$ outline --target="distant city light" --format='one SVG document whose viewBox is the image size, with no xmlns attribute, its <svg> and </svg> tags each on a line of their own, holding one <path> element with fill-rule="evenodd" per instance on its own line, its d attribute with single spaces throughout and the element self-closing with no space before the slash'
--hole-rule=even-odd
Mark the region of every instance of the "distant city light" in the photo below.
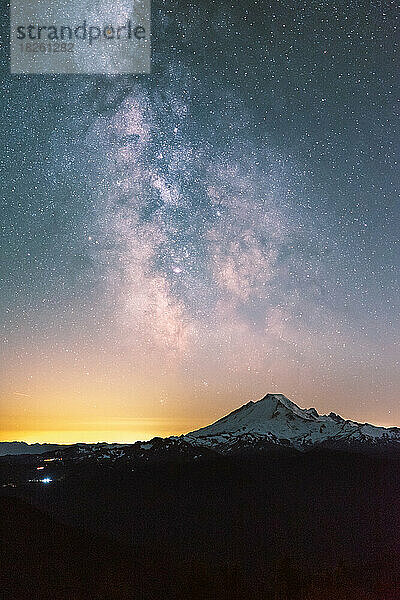
<svg viewBox="0 0 400 600">
<path fill-rule="evenodd" d="M 37 467 L 37 470 L 41 470 L 44 469 L 44 466 L 41 466 Z"/>
<path fill-rule="evenodd" d="M 53 480 L 49 477 L 47 477 L 40 480 L 43 483 L 49 483 Z"/>
</svg>

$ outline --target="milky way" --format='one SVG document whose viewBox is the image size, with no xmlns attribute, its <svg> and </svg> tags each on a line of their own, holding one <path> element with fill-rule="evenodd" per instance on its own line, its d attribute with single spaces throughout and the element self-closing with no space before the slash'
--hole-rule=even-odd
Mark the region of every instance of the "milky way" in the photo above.
<svg viewBox="0 0 400 600">
<path fill-rule="evenodd" d="M 6 207 L 4 246 L 6 285 L 3 292 L 5 356 L 9 379 L 3 389 L 5 419 L 16 405 L 18 414 L 44 414 L 49 403 L 57 423 L 62 417 L 61 405 L 71 406 L 76 419 L 89 421 L 95 410 L 110 419 L 165 419 L 178 423 L 183 414 L 194 426 L 267 391 L 280 391 L 299 402 L 386 424 L 400 421 L 397 350 L 398 282 L 395 277 L 396 253 L 395 135 L 392 114 L 394 79 L 391 6 L 366 1 L 362 7 L 337 7 L 325 2 L 255 4 L 153 7 L 153 74 L 139 77 L 6 76 L 3 121 L 6 125 L 2 158 L 3 194 Z M 36 399 L 24 403 L 24 393 Z"/>
</svg>

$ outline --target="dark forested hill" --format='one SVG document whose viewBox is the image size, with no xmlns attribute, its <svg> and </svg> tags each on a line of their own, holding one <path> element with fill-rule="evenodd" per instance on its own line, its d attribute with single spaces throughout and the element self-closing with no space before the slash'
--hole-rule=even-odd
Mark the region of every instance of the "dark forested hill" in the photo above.
<svg viewBox="0 0 400 600">
<path fill-rule="evenodd" d="M 65 598 L 62 594 L 54 595 L 54 575 L 63 581 L 73 581 L 80 591 L 70 598 L 222 598 L 228 600 L 235 598 L 321 600 L 336 599 L 394 600 L 399 598 L 400 518 L 400 461 L 395 458 L 320 451 L 308 454 L 221 456 L 191 462 L 173 461 L 143 466 L 135 470 L 75 463 L 60 479 L 48 485 L 32 484 L 3 489 L 6 530 L 2 537 L 9 586 L 17 586 L 11 597 L 18 598 L 18 577 L 26 584 L 34 577 L 41 589 L 51 584 L 53 591 L 46 598 Z M 10 501 L 15 494 L 41 508 L 39 512 L 18 501 L 15 505 Z"/>
</svg>

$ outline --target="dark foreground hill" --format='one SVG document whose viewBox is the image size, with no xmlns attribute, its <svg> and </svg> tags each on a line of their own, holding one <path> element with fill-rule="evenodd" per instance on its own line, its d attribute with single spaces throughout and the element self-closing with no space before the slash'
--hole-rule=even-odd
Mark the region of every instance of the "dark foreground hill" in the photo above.
<svg viewBox="0 0 400 600">
<path fill-rule="evenodd" d="M 84 461 L 64 467 L 63 476 L 47 485 L 34 483 L 3 489 L 2 552 L 10 598 L 32 598 L 23 591 L 31 580 L 42 595 L 34 598 L 149 599 L 158 598 L 185 599 L 328 600 L 332 599 L 397 600 L 400 596 L 400 462 L 397 458 L 321 450 L 308 453 L 254 454 L 208 457 L 193 461 L 173 460 L 132 469 L 126 464 L 108 466 Z M 62 589 L 54 587 L 54 577 L 61 578 Z M 26 502 L 41 508 L 39 512 L 29 507 Z M 13 503 L 15 495 L 25 500 Z"/>
<path fill-rule="evenodd" d="M 26 503 L 14 498 L 0 498 L 0 505 L 0 566 L 0 580 L 1 598 L 12 600 L 44 599 L 71 600 L 103 599 L 112 598 L 119 599 L 130 598 L 129 594 L 134 584 L 135 567 L 128 553 L 118 545 L 95 535 L 89 535 L 78 528 L 59 522 L 50 515 L 39 510 Z"/>
</svg>

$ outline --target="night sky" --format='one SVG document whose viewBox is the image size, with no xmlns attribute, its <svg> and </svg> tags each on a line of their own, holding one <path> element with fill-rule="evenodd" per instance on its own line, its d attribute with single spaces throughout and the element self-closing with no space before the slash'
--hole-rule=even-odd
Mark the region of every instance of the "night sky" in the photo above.
<svg viewBox="0 0 400 600">
<path fill-rule="evenodd" d="M 395 103 L 398 90 L 395 54 L 395 3 L 371 1 L 202 2 L 152 2 L 153 59 L 151 75 L 129 76 L 40 75 L 9 75 L 7 43 L 2 45 L 1 144 L 2 259 L 1 268 L 2 374 L 0 407 L 1 439 L 62 442 L 87 441 L 127 441 L 183 432 L 205 425 L 244 403 L 274 391 L 283 393 L 301 406 L 383 425 L 400 425 L 398 232 L 399 220 Z"/>
</svg>

